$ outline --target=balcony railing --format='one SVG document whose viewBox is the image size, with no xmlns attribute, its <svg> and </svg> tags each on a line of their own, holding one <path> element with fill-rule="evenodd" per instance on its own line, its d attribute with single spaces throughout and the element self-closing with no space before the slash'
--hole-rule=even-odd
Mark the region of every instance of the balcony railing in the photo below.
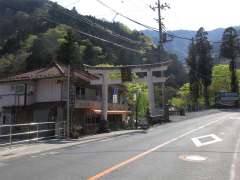
<svg viewBox="0 0 240 180">
<path fill-rule="evenodd" d="M 75 108 L 82 108 L 97 109 L 101 109 L 101 101 L 84 100 L 76 100 L 75 103 Z M 126 110 L 126 111 L 128 110 L 128 106 L 126 105 L 118 104 L 108 103 L 108 109 L 111 110 Z"/>
</svg>

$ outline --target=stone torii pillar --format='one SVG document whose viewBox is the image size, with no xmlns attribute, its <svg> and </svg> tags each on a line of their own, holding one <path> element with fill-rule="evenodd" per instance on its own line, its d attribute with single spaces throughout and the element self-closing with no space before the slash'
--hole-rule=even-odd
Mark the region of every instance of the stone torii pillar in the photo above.
<svg viewBox="0 0 240 180">
<path fill-rule="evenodd" d="M 153 77 L 152 72 L 153 71 L 149 70 L 147 72 L 147 81 L 148 93 L 149 103 L 150 113 L 151 115 L 155 115 L 156 112 L 155 111 L 156 106 L 155 103 L 155 99 L 154 88 Z"/>
<path fill-rule="evenodd" d="M 115 81 L 110 80 L 109 78 L 109 74 L 116 71 L 116 70 L 111 69 L 102 67 L 94 67 L 85 65 L 86 70 L 90 73 L 94 74 L 99 75 L 99 79 L 97 80 L 93 80 L 89 83 L 92 85 L 96 85 L 101 86 L 102 93 L 101 98 L 102 102 L 101 107 L 101 117 L 99 127 L 99 132 L 101 133 L 110 131 L 108 129 L 109 124 L 108 123 L 108 91 L 109 85 L 121 84 L 121 82 L 119 80 Z"/>
<path fill-rule="evenodd" d="M 109 88 L 108 81 L 108 73 L 104 72 L 102 75 L 102 100 L 101 113 L 102 111 L 101 116 L 101 121 L 107 121 L 108 117 L 107 119 L 108 103 L 108 86 Z"/>
<path fill-rule="evenodd" d="M 121 79 L 111 80 L 108 78 L 109 74 L 114 72 L 121 73 L 122 68 L 126 68 L 131 69 L 131 73 L 147 73 L 147 77 L 139 78 L 129 82 L 136 82 L 134 83 L 142 82 L 147 83 L 148 89 L 149 106 L 150 110 L 150 115 L 155 116 L 159 114 L 156 110 L 155 100 L 154 87 L 154 83 L 160 83 L 164 84 L 166 82 L 167 78 L 163 76 L 163 72 L 167 70 L 169 65 L 170 61 L 169 62 L 153 64 L 133 65 L 124 66 L 112 67 L 96 67 L 85 65 L 85 69 L 90 73 L 100 75 L 100 78 L 97 80 L 92 80 L 90 83 L 93 85 L 101 85 L 102 91 L 102 98 L 101 113 L 100 132 L 105 132 L 108 128 L 108 121 L 107 117 L 108 107 L 108 89 L 109 85 L 113 85 L 122 84 L 123 80 Z M 161 72 L 161 77 L 157 77 L 153 76 L 153 72 Z"/>
</svg>

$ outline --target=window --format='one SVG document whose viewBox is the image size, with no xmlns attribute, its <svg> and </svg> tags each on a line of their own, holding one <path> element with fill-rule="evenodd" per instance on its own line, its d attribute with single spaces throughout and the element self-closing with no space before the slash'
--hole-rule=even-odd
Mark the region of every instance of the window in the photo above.
<svg viewBox="0 0 240 180">
<path fill-rule="evenodd" d="M 6 116 L 4 114 L 3 119 L 3 125 L 7 124 L 6 123 Z"/>
<path fill-rule="evenodd" d="M 82 98 L 84 95 L 85 97 L 85 88 L 80 88 Z"/>
<path fill-rule="evenodd" d="M 76 87 L 76 97 L 79 98 L 80 96 L 80 87 Z"/>
<path fill-rule="evenodd" d="M 77 87 L 76 88 L 76 97 L 79 98 L 84 98 L 85 96 L 85 88 Z"/>
</svg>

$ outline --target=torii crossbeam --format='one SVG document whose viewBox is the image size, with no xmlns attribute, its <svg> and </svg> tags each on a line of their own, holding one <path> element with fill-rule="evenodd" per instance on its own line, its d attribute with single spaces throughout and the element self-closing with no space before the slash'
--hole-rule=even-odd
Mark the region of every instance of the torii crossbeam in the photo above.
<svg viewBox="0 0 240 180">
<path fill-rule="evenodd" d="M 100 127 L 103 131 L 108 122 L 107 114 L 108 108 L 108 89 L 109 85 L 114 85 L 121 84 L 125 82 L 126 82 L 123 77 L 120 79 L 112 80 L 108 78 L 111 73 L 115 72 L 123 74 L 123 70 L 127 70 L 129 74 L 130 73 L 146 73 L 146 76 L 139 78 L 136 80 L 131 80 L 128 82 L 143 82 L 147 83 L 150 113 L 151 116 L 155 116 L 158 115 L 155 104 L 154 85 L 154 83 L 161 83 L 162 85 L 162 90 L 164 95 L 164 85 L 167 79 L 168 78 L 164 77 L 164 73 L 168 68 L 168 67 L 171 62 L 172 61 L 168 61 L 161 63 L 149 64 L 133 65 L 129 65 L 110 67 L 99 67 L 84 65 L 86 71 L 90 73 L 100 75 L 100 78 L 97 80 L 92 80 L 90 83 L 93 85 L 101 85 L 102 87 L 102 95 L 101 116 L 101 120 Z M 160 72 L 162 76 L 158 77 L 157 77 L 153 75 L 153 72 Z M 164 104 L 164 100 L 163 98 L 163 102 Z"/>
</svg>

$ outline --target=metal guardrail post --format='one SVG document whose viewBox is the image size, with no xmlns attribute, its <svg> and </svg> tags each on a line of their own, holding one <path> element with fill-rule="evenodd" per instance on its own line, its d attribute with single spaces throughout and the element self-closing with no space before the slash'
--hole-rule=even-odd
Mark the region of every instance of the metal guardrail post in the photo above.
<svg viewBox="0 0 240 180">
<path fill-rule="evenodd" d="M 10 149 L 12 146 L 12 125 L 10 125 L 10 134 L 9 138 L 10 144 Z"/>
<path fill-rule="evenodd" d="M 39 140 L 39 124 L 37 124 L 37 143 Z"/>
<path fill-rule="evenodd" d="M 64 120 L 63 124 L 64 132 L 64 138 L 66 138 L 66 122 Z"/>
<path fill-rule="evenodd" d="M 0 145 L 5 145 L 11 148 L 13 144 L 18 143 L 24 142 L 39 141 L 39 140 L 44 138 L 45 137 L 39 138 L 40 135 L 39 134 L 43 132 L 50 132 L 55 131 L 53 132 L 59 131 L 60 134 L 64 133 L 65 136 L 66 134 L 66 127 L 63 128 L 61 127 L 66 125 L 66 122 L 62 121 L 61 124 L 64 123 L 59 129 L 56 129 L 56 127 L 53 129 L 41 129 L 40 126 L 46 124 L 53 124 L 57 122 L 48 122 L 34 123 L 20 124 L 16 124 L 0 125 L 0 128 L 8 128 L 9 130 L 8 134 L 0 134 L 0 137 L 7 137 L 9 138 L 7 143 L 3 144 L 0 143 Z M 27 127 L 25 131 L 23 132 L 14 132 L 14 127 Z M 16 136 L 24 136 L 24 139 L 26 140 L 17 140 L 13 141 L 13 137 L 15 137 Z M 63 132 L 60 130 L 63 129 Z M 34 133 L 34 137 L 33 135 Z M 32 128 L 33 127 L 35 128 Z"/>
<path fill-rule="evenodd" d="M 56 122 L 55 128 L 56 127 L 58 127 L 58 138 L 59 140 L 61 136 L 61 124 Z M 57 125 L 58 123 L 58 126 Z"/>
<path fill-rule="evenodd" d="M 28 127 L 28 138 L 29 138 L 29 140 L 31 140 L 31 138 L 30 138 L 30 126 Z M 29 142 L 31 142 L 29 141 Z"/>
</svg>

